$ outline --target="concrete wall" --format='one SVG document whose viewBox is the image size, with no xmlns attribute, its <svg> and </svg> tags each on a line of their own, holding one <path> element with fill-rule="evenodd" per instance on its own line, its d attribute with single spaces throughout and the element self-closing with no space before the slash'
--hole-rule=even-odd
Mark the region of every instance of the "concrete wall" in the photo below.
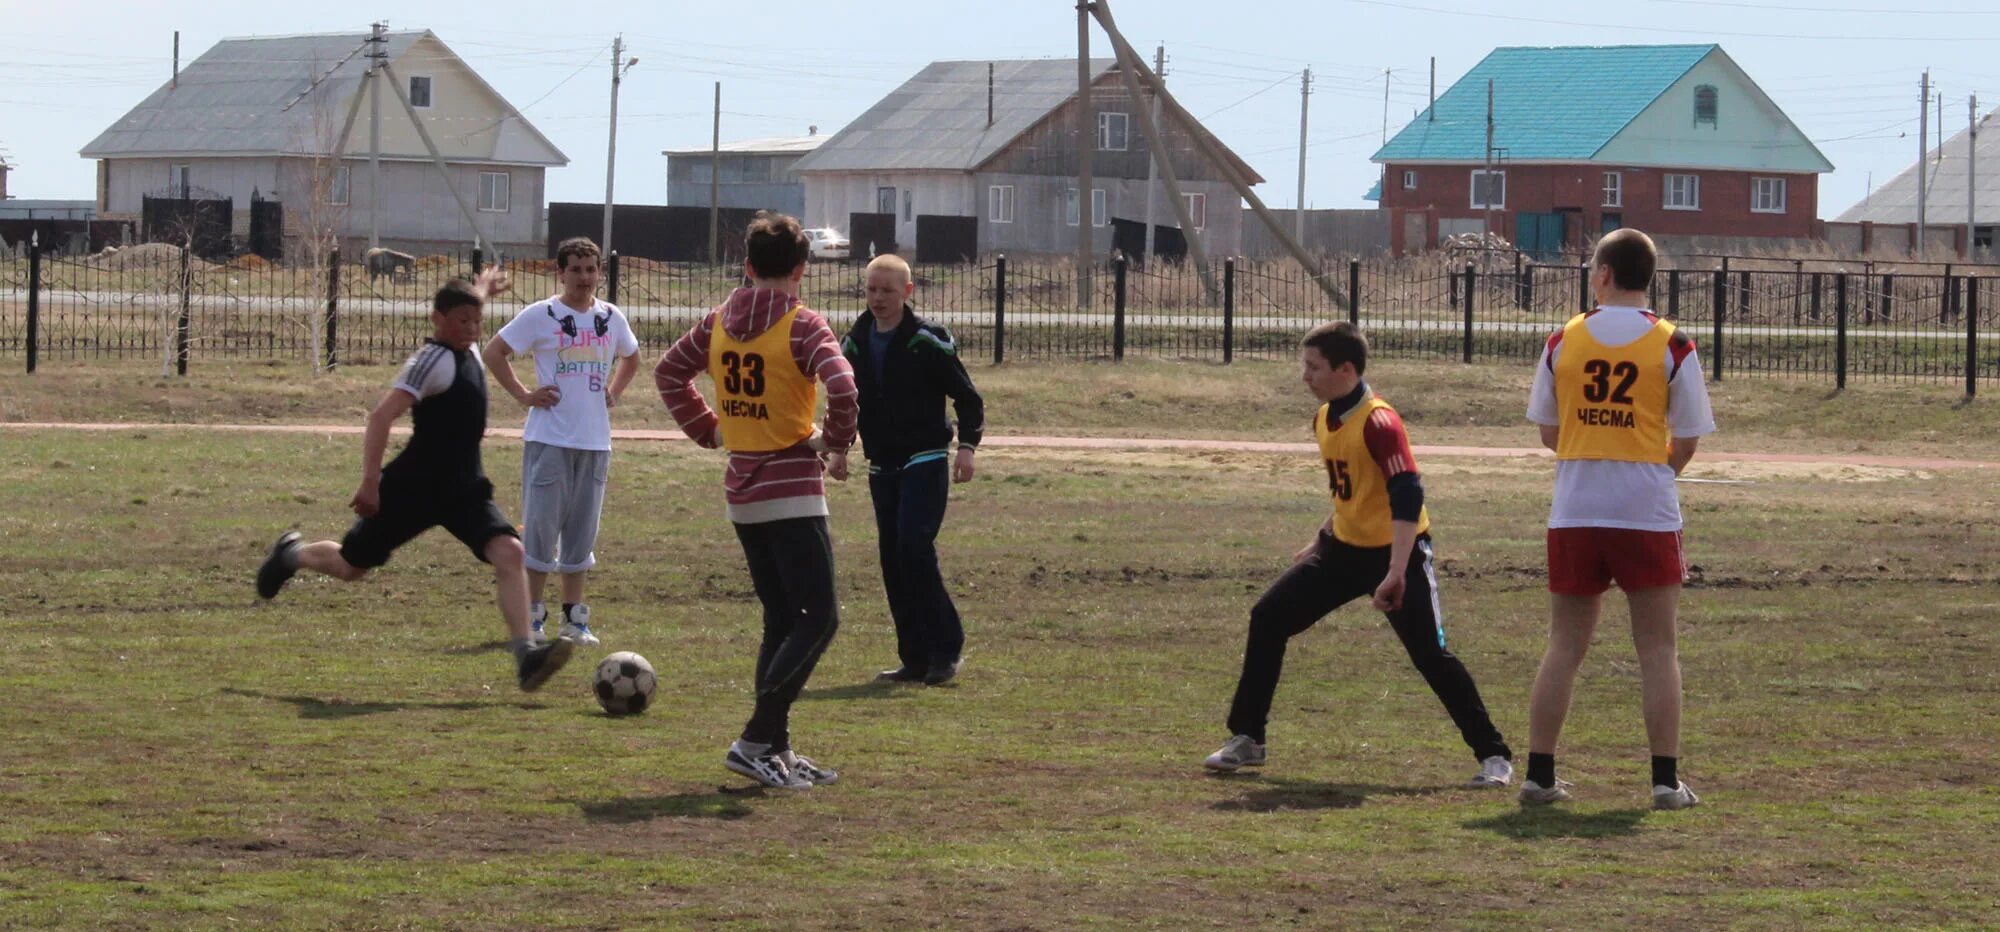
<svg viewBox="0 0 2000 932">
<path fill-rule="evenodd" d="M 1375 256 L 1390 249 L 1390 212 L 1376 209 L 1328 210 L 1306 210 L 1303 246 L 1310 254 Z M 1242 236 L 1242 255 L 1253 258 L 1267 258 L 1288 255 L 1281 243 L 1249 209 L 1243 209 L 1241 218 Z M 1271 210 L 1287 233 L 1294 230 L 1294 211 L 1287 209 Z"/>
</svg>

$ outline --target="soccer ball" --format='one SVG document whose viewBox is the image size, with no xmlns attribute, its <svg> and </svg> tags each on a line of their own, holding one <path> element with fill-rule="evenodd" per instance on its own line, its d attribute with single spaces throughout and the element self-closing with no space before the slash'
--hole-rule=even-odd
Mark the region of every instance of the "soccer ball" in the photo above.
<svg viewBox="0 0 2000 932">
<path fill-rule="evenodd" d="M 656 685 L 656 674 L 649 662 L 639 654 L 627 650 L 608 654 L 597 666 L 594 676 L 594 692 L 600 704 L 609 715 L 642 714 L 650 704 Z"/>
</svg>

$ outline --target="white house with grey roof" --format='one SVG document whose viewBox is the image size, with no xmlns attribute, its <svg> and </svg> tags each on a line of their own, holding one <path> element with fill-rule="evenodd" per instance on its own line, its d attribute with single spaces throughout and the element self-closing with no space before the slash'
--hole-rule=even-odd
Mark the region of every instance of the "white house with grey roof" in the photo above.
<svg viewBox="0 0 2000 932">
<path fill-rule="evenodd" d="M 97 207 L 103 219 L 138 219 L 145 196 L 227 198 L 233 202 L 237 235 L 246 231 L 253 196 L 283 203 L 287 244 L 312 231 L 335 235 L 350 248 L 367 244 L 372 218 L 384 246 L 422 252 L 468 248 L 478 239 L 490 248 L 539 254 L 543 240 L 544 171 L 567 164 L 567 157 L 430 30 L 386 32 L 385 55 L 389 65 L 380 85 L 380 196 L 370 181 L 371 102 L 351 107 L 368 71 L 367 32 L 225 39 L 214 46 L 86 145 L 79 154 L 98 161 Z M 387 79 L 392 72 L 446 165 L 442 174 Z M 356 114 L 341 146 L 342 128 L 351 110 Z M 470 224 L 454 197 L 454 189 L 474 218 Z"/>
<path fill-rule="evenodd" d="M 1891 242 L 1898 250 L 1907 247 L 1918 220 L 1918 169 L 1925 170 L 1924 217 L 1928 249 L 1947 255 L 1967 253 L 1963 232 L 1971 209 L 1973 222 L 1973 249 L 1990 261 L 2000 227 L 2000 121 L 1994 121 L 2000 109 L 1980 117 L 1975 146 L 1971 129 L 1962 129 L 1931 151 L 1920 164 L 1911 166 L 1836 217 L 1835 225 L 1868 224 L 1880 227 L 1908 227 L 1901 231 L 1871 230 L 1865 243 L 1860 230 L 1852 230 L 1845 246 L 1866 250 Z M 1837 239 L 1835 230 L 1829 228 L 1829 239 Z M 1975 189 L 1973 198 L 1968 198 L 1968 186 Z"/>
<path fill-rule="evenodd" d="M 976 219 L 977 252 L 1065 253 L 1074 251 L 1078 238 L 1077 174 L 1081 151 L 1076 137 L 1077 65 L 1074 59 L 940 62 L 930 64 L 794 165 L 805 182 L 805 223 L 849 231 L 856 214 L 892 214 L 898 247 L 919 246 L 920 220 L 927 217 Z M 1136 109 L 1150 103 L 1129 98 L 1113 59 L 1093 59 L 1090 86 L 1096 126 L 1092 194 L 1094 240 L 1107 255 L 1113 247 L 1112 226 L 1143 241 L 1150 153 Z M 1161 150 L 1171 161 L 1210 255 L 1226 255 L 1240 249 L 1242 200 L 1232 186 L 1201 156 L 1191 136 L 1169 124 Z M 1163 184 L 1154 185 L 1154 225 L 1178 228 Z M 1264 180 L 1231 152 L 1235 170 L 1254 184 Z"/>
</svg>

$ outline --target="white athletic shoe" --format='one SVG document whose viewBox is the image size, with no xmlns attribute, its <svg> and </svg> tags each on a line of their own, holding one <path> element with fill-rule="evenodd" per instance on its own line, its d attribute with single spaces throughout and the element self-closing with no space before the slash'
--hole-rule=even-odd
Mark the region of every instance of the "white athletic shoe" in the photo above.
<svg viewBox="0 0 2000 932">
<path fill-rule="evenodd" d="M 1209 770 L 1221 772 L 1233 772 L 1242 767 L 1259 767 L 1265 765 L 1267 757 L 1266 746 L 1245 735 L 1239 734 L 1232 737 L 1220 748 L 1205 759 L 1203 765 Z"/>
<path fill-rule="evenodd" d="M 581 646 L 596 646 L 600 644 L 600 639 L 592 633 L 588 625 L 590 610 L 588 606 L 583 604 L 577 604 L 569 609 L 560 633 L 560 637 L 571 640 Z"/>
<path fill-rule="evenodd" d="M 779 759 L 794 777 L 801 778 L 812 784 L 821 786 L 835 784 L 839 778 L 839 773 L 832 769 L 819 766 L 809 759 L 790 750 L 778 754 Z"/>
<path fill-rule="evenodd" d="M 1525 806 L 1538 806 L 1570 801 L 1574 798 L 1568 791 L 1573 784 L 1557 779 L 1554 786 L 1544 788 L 1532 780 L 1524 780 L 1518 796 L 1519 802 Z"/>
<path fill-rule="evenodd" d="M 748 777 L 767 787 L 783 789 L 809 789 L 814 785 L 810 780 L 792 773 L 778 755 L 768 753 L 753 756 L 743 751 L 740 742 L 733 742 L 725 756 L 724 764 L 727 769 Z"/>
<path fill-rule="evenodd" d="M 548 642 L 544 630 L 548 614 L 546 604 L 541 602 L 531 603 L 529 644 L 532 648 Z"/>
<path fill-rule="evenodd" d="M 1685 782 L 1678 782 L 1678 786 L 1671 788 L 1661 785 L 1655 785 L 1652 789 L 1652 806 L 1653 810 L 1672 811 L 1687 809 L 1697 806 L 1700 800 Z"/>
<path fill-rule="evenodd" d="M 1466 786 L 1474 789 L 1504 788 L 1511 783 L 1514 770 L 1510 761 L 1504 757 L 1496 755 L 1483 759 L 1480 771 L 1467 782 Z"/>
</svg>

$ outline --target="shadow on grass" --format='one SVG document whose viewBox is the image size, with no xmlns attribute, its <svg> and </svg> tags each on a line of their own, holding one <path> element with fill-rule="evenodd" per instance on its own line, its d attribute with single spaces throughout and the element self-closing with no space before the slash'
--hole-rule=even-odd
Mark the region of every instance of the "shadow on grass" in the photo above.
<svg viewBox="0 0 2000 932">
<path fill-rule="evenodd" d="M 1634 835 L 1649 810 L 1637 808 L 1585 812 L 1546 806 L 1531 808 L 1523 807 L 1495 816 L 1463 822 L 1465 828 L 1491 831 L 1516 839 L 1572 838 L 1602 838 Z"/>
<path fill-rule="evenodd" d="M 913 687 L 908 684 L 871 682 L 853 684 L 822 689 L 808 688 L 799 697 L 801 701 L 812 701 L 891 698 L 907 698 L 923 687 Z"/>
<path fill-rule="evenodd" d="M 530 710 L 545 709 L 547 705 L 537 702 L 512 702 L 485 700 L 465 700 L 449 702 L 359 702 L 341 698 L 323 699 L 319 697 L 298 695 L 275 695 L 256 691 L 225 687 L 220 691 L 224 694 L 286 703 L 295 707 L 303 720 L 334 720 L 408 710 L 478 711 L 504 707 Z"/>
<path fill-rule="evenodd" d="M 1372 796 L 1405 797 L 1427 796 L 1448 791 L 1449 787 L 1417 787 L 1356 783 L 1332 783 L 1269 778 L 1239 775 L 1215 775 L 1213 779 L 1224 781 L 1253 781 L 1257 788 L 1236 799 L 1218 801 L 1210 807 L 1219 811 L 1271 812 L 1285 810 L 1344 809 L 1358 807 Z"/>
<path fill-rule="evenodd" d="M 761 788 L 751 788 L 740 791 L 726 792 L 686 793 L 673 795 L 597 801 L 577 801 L 576 805 L 588 821 L 606 823 L 637 823 L 662 818 L 710 818 L 728 820 L 742 819 L 754 811 L 742 801 L 745 797 L 760 798 L 764 795 Z"/>
</svg>

